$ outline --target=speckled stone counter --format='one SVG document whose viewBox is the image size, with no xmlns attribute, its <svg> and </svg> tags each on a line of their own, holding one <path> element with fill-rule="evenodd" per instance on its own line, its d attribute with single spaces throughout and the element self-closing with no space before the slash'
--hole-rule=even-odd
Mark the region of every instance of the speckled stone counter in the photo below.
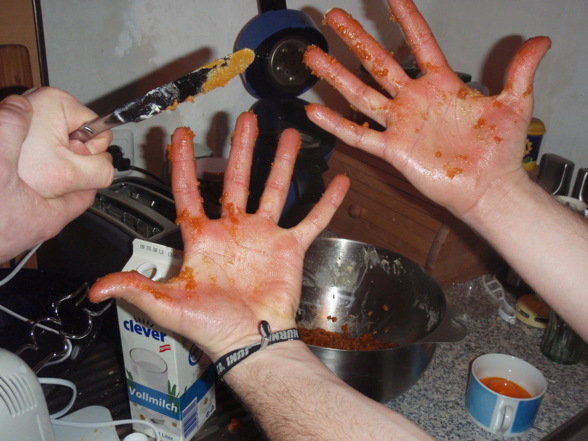
<svg viewBox="0 0 588 441">
<path fill-rule="evenodd" d="M 588 406 L 588 356 L 577 365 L 566 366 L 555 363 L 544 357 L 539 348 L 543 330 L 530 327 L 518 321 L 512 326 L 497 315 L 497 302 L 484 290 L 481 278 L 472 281 L 452 286 L 444 292 L 457 318 L 468 328 L 468 334 L 461 342 L 438 344 L 433 360 L 419 381 L 407 392 L 387 405 L 415 422 L 441 441 L 449 440 L 462 441 L 507 439 L 490 434 L 472 423 L 465 408 L 465 397 L 470 363 L 479 355 L 492 352 L 509 354 L 525 360 L 537 367 L 547 379 L 548 387 L 533 427 L 522 436 L 508 439 L 526 441 L 539 440 L 580 411 Z M 514 306 L 515 298 L 506 291 L 507 300 Z"/>
</svg>

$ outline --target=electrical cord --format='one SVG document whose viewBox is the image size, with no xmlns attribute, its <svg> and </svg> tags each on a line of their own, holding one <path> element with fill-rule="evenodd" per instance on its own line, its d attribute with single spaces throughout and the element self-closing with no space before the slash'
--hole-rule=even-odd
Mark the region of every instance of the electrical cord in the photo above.
<svg viewBox="0 0 588 441">
<path fill-rule="evenodd" d="M 112 145 L 107 148 L 107 152 L 111 154 L 112 158 L 113 165 L 115 169 L 122 172 L 130 170 L 142 173 L 150 177 L 158 182 L 164 184 L 163 180 L 156 175 L 152 173 L 145 169 L 132 165 L 130 159 L 125 157 L 122 150 L 120 146 L 116 145 Z"/>
<path fill-rule="evenodd" d="M 50 415 L 52 424 L 77 428 L 102 428 L 115 426 L 119 425 L 136 424 L 144 425 L 152 429 L 155 435 L 155 440 L 160 441 L 160 437 L 155 425 L 147 421 L 134 419 L 127 419 L 112 421 L 86 423 L 60 420 L 60 418 L 66 415 L 72 408 L 76 398 L 77 392 L 77 388 L 73 382 L 67 380 L 56 378 L 38 378 L 39 382 L 42 384 L 48 384 L 62 386 L 70 388 L 72 391 L 72 396 L 68 404 L 61 410 Z"/>
<path fill-rule="evenodd" d="M 6 284 L 15 277 L 22 268 L 42 244 L 41 242 L 28 252 L 12 270 L 11 272 L 0 281 L 0 287 Z"/>
<path fill-rule="evenodd" d="M 144 425 L 148 427 L 154 431 L 156 441 L 160 441 L 160 437 L 155 425 L 147 421 L 142 420 L 132 419 L 121 420 L 101 422 L 91 423 L 73 422 L 56 419 L 52 419 L 52 423 L 56 425 L 67 426 L 77 428 L 100 428 L 111 427 L 120 425 L 139 424 Z"/>
<path fill-rule="evenodd" d="M 42 244 L 42 242 L 28 252 L 21 260 L 12 270 L 11 272 L 0 281 L 0 287 L 6 284 L 16 276 L 26 263 Z M 18 319 L 28 323 L 33 323 L 33 321 L 7 308 L 0 304 L 0 310 Z M 47 331 L 58 333 L 60 333 L 56 330 L 41 324 L 37 324 L 35 325 Z"/>
<path fill-rule="evenodd" d="M 131 170 L 139 172 L 144 174 L 150 177 L 158 182 L 162 184 L 164 184 L 163 180 L 156 175 L 142 168 L 134 166 L 131 165 L 130 168 Z"/>
<path fill-rule="evenodd" d="M 42 241 L 32 249 L 14 266 L 9 274 L 0 281 L 0 286 L 5 285 L 17 275 L 27 262 L 43 243 Z M 13 311 L 0 304 L 0 311 L 12 316 L 17 319 L 42 329 L 60 335 L 59 331 L 53 328 L 44 325 L 38 322 L 36 322 Z M 60 363 L 66 360 L 72 354 L 73 347 L 70 341 L 66 339 L 65 341 L 66 351 L 60 358 L 47 362 L 44 367 Z"/>
<path fill-rule="evenodd" d="M 77 392 L 77 388 L 73 382 L 67 380 L 56 378 L 42 378 L 38 378 L 40 384 L 44 384 L 64 386 L 70 388 L 72 391 L 72 395 L 68 404 L 61 410 L 55 413 L 50 415 L 51 419 L 56 419 L 61 417 L 68 413 L 71 408 L 72 408 L 76 398 Z"/>
</svg>

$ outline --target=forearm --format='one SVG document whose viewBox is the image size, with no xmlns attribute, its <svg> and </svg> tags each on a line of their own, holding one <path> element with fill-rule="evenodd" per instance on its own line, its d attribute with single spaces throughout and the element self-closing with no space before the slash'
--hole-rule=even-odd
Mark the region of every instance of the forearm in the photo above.
<svg viewBox="0 0 588 441">
<path fill-rule="evenodd" d="M 467 213 L 462 219 L 467 222 L 489 241 L 519 275 L 563 317 L 584 339 L 588 339 L 588 323 L 585 318 L 588 313 L 588 304 L 585 297 L 588 284 L 588 222 L 556 200 L 524 175 L 511 180 L 503 180 L 489 188 L 474 209 Z"/>
<path fill-rule="evenodd" d="M 427 440 L 432 438 L 413 423 L 393 411 L 361 394 L 338 378 L 300 341 L 292 341 L 271 346 L 242 362 L 226 375 L 225 380 L 243 401 L 271 440 L 360 440 Z"/>
</svg>

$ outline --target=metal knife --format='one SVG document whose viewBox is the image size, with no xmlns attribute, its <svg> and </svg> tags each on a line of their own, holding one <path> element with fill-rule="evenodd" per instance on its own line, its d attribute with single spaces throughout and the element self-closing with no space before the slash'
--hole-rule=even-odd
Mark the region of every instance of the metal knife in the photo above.
<svg viewBox="0 0 588 441">
<path fill-rule="evenodd" d="M 86 142 L 101 133 L 112 128 L 131 122 L 139 122 L 156 115 L 168 109 L 174 110 L 177 105 L 215 88 L 224 86 L 229 80 L 243 72 L 253 62 L 255 55 L 251 49 L 243 49 L 204 66 L 174 81 L 154 89 L 130 102 L 119 107 L 108 114 L 86 123 L 70 134 L 69 138 Z"/>
</svg>

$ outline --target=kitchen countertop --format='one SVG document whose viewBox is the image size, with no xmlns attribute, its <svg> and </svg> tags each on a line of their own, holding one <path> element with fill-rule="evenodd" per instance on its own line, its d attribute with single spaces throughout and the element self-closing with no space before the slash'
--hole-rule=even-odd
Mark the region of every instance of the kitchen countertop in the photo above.
<svg viewBox="0 0 588 441">
<path fill-rule="evenodd" d="M 588 406 L 588 353 L 578 365 L 568 366 L 555 363 L 545 357 L 539 348 L 543 330 L 528 326 L 517 320 L 513 326 L 498 316 L 495 300 L 485 291 L 481 277 L 468 282 L 454 285 L 445 290 L 447 299 L 457 317 L 468 329 L 468 335 L 460 342 L 438 344 L 433 360 L 419 381 L 405 393 L 387 405 L 410 419 L 441 441 L 469 441 L 506 439 L 483 430 L 470 421 L 465 406 L 465 395 L 470 364 L 476 357 L 485 353 L 503 353 L 518 357 L 532 364 L 542 372 L 548 383 L 548 389 L 544 397 L 533 427 L 522 436 L 508 439 L 524 441 L 540 440 L 561 424 Z M 513 307 L 516 300 L 507 290 L 506 297 Z"/>
<path fill-rule="evenodd" d="M 524 359 L 538 368 L 548 380 L 548 388 L 533 427 L 524 436 L 509 439 L 516 441 L 538 441 L 580 411 L 588 406 L 588 353 L 578 365 L 566 366 L 555 363 L 544 357 L 539 348 L 543 330 L 529 327 L 517 321 L 513 326 L 498 317 L 496 303 L 483 288 L 482 278 L 454 285 L 444 291 L 455 316 L 468 328 L 468 335 L 460 342 L 438 344 L 433 359 L 423 375 L 413 387 L 387 405 L 421 426 L 440 441 L 466 441 L 505 440 L 484 431 L 470 421 L 464 405 L 470 363 L 479 355 L 492 352 L 506 353 Z M 109 332 L 95 349 L 68 378 L 78 386 L 78 396 L 72 411 L 89 405 L 102 405 L 108 408 L 114 420 L 129 418 L 129 412 L 124 375 L 118 352 L 118 334 Z M 224 384 L 217 384 L 217 409 L 211 419 L 206 422 L 192 441 L 214 441 L 221 440 L 250 441 L 264 439 L 247 411 L 237 402 L 232 393 Z M 70 398 L 60 393 L 53 399 L 49 398 L 50 408 L 61 409 Z M 117 432 L 121 440 L 131 432 L 130 426 L 118 426 Z M 238 430 L 228 430 L 230 420 L 239 420 Z M 514 305 L 515 298 L 507 292 L 507 300 Z M 116 331 L 112 326 L 109 331 Z"/>
</svg>

